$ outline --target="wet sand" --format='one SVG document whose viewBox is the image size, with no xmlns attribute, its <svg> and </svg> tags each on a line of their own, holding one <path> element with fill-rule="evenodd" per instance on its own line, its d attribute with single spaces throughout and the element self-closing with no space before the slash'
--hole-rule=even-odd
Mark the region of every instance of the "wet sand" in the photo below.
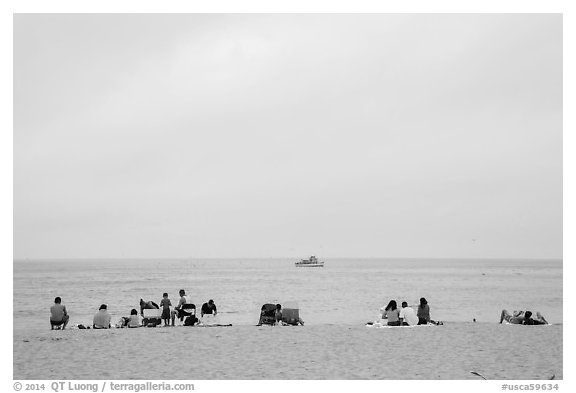
<svg viewBox="0 0 576 393">
<path fill-rule="evenodd" d="M 14 331 L 14 379 L 177 379 L 181 380 L 280 379 L 480 379 L 469 371 L 477 371 L 489 379 L 548 379 L 553 375 L 562 380 L 562 325 L 542 326 L 515 326 L 486 323 L 447 322 L 445 326 L 385 329 L 378 329 L 355 325 L 318 325 L 298 327 L 241 326 L 221 327 L 191 327 L 88 330 L 69 329 L 60 331 L 34 329 Z"/>
</svg>

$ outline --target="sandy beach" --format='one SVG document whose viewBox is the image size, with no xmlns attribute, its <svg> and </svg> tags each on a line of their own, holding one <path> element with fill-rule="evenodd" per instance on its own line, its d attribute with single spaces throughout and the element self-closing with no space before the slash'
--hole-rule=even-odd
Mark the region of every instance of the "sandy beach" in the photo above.
<svg viewBox="0 0 576 393">
<path fill-rule="evenodd" d="M 352 325 L 322 325 L 298 327 L 239 326 L 223 327 L 195 327 L 112 329 L 108 331 L 78 330 L 14 332 L 14 379 L 168 379 L 191 380 L 265 379 L 479 379 L 469 371 L 477 371 L 489 379 L 548 379 L 554 374 L 558 380 L 563 378 L 562 350 L 562 325 L 542 326 L 537 327 L 502 325 L 495 323 L 465 323 L 457 322 L 438 327 L 378 329 Z"/>
</svg>

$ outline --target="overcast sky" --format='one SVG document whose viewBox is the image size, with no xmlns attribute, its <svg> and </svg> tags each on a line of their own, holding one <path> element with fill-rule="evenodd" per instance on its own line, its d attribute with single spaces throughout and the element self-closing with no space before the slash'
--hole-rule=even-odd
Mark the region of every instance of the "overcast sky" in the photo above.
<svg viewBox="0 0 576 393">
<path fill-rule="evenodd" d="M 303 257 L 313 253 L 325 257 L 479 257 L 562 258 L 562 17 L 558 14 L 458 14 L 224 15 L 20 15 L 14 17 L 14 258 L 111 257 Z"/>
</svg>

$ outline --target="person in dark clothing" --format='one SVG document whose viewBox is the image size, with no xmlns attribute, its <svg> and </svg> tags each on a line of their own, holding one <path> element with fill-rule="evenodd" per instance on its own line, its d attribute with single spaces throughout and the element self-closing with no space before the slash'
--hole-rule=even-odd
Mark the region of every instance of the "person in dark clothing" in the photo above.
<svg viewBox="0 0 576 393">
<path fill-rule="evenodd" d="M 217 309 L 214 300 L 210 299 L 208 302 L 203 304 L 201 308 L 201 317 L 202 317 L 206 314 L 211 315 L 209 314 L 216 316 L 217 314 Z"/>
<path fill-rule="evenodd" d="M 417 315 L 419 319 L 418 325 L 424 325 L 430 322 L 431 321 L 430 316 L 430 309 L 425 298 L 423 297 L 421 298 L 420 299 L 420 304 L 417 310 Z"/>
<path fill-rule="evenodd" d="M 282 311 L 282 307 L 279 303 L 278 305 L 277 303 L 275 313 L 275 318 L 276 324 L 282 324 L 282 316 L 283 318 Z"/>
<path fill-rule="evenodd" d="M 537 318 L 535 319 L 532 318 L 532 312 L 527 310 L 524 314 L 524 319 L 522 322 L 523 325 L 543 325 L 548 324 L 548 323 L 544 317 L 538 312 L 537 313 Z"/>
<path fill-rule="evenodd" d="M 428 324 L 443 325 L 443 322 L 439 321 L 435 321 L 430 318 L 430 308 L 427 301 L 423 296 L 421 299 L 420 297 L 420 304 L 417 309 L 417 314 L 419 321 L 418 320 L 418 325 L 424 325 Z"/>
</svg>

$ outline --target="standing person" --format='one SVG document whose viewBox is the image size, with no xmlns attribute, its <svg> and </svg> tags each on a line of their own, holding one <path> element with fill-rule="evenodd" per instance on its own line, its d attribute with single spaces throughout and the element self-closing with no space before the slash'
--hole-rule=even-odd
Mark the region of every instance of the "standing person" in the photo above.
<svg viewBox="0 0 576 393">
<path fill-rule="evenodd" d="M 216 316 L 217 314 L 217 308 L 212 298 L 208 302 L 203 304 L 201 310 L 201 317 L 202 317 L 206 314 Z"/>
<path fill-rule="evenodd" d="M 64 330 L 69 320 L 69 316 L 65 306 L 61 304 L 61 297 L 56 297 L 54 301 L 54 305 L 51 306 L 50 311 L 51 315 L 50 317 L 51 331 L 55 328 L 60 328 Z"/>
<path fill-rule="evenodd" d="M 163 298 L 160 302 L 160 307 L 162 308 L 162 312 L 161 319 L 164 320 L 164 326 L 169 326 L 170 322 L 170 308 L 172 305 L 167 293 L 163 293 Z"/>
<path fill-rule="evenodd" d="M 404 302 L 402 302 L 402 308 L 399 315 L 400 319 L 400 326 L 413 326 L 418 325 L 419 319 L 416 315 L 416 313 L 412 307 L 408 307 L 408 303 Z"/>
<path fill-rule="evenodd" d="M 395 300 L 391 300 L 388 304 L 384 310 L 382 317 L 383 319 L 387 319 L 388 320 L 387 325 L 390 326 L 400 326 L 399 314 L 399 310 L 397 308 L 397 304 Z"/>
<path fill-rule="evenodd" d="M 112 326 L 110 325 L 111 319 L 111 315 L 108 313 L 106 304 L 102 304 L 99 309 L 97 313 L 94 315 L 93 322 L 93 328 L 96 329 L 108 329 Z"/>
</svg>

